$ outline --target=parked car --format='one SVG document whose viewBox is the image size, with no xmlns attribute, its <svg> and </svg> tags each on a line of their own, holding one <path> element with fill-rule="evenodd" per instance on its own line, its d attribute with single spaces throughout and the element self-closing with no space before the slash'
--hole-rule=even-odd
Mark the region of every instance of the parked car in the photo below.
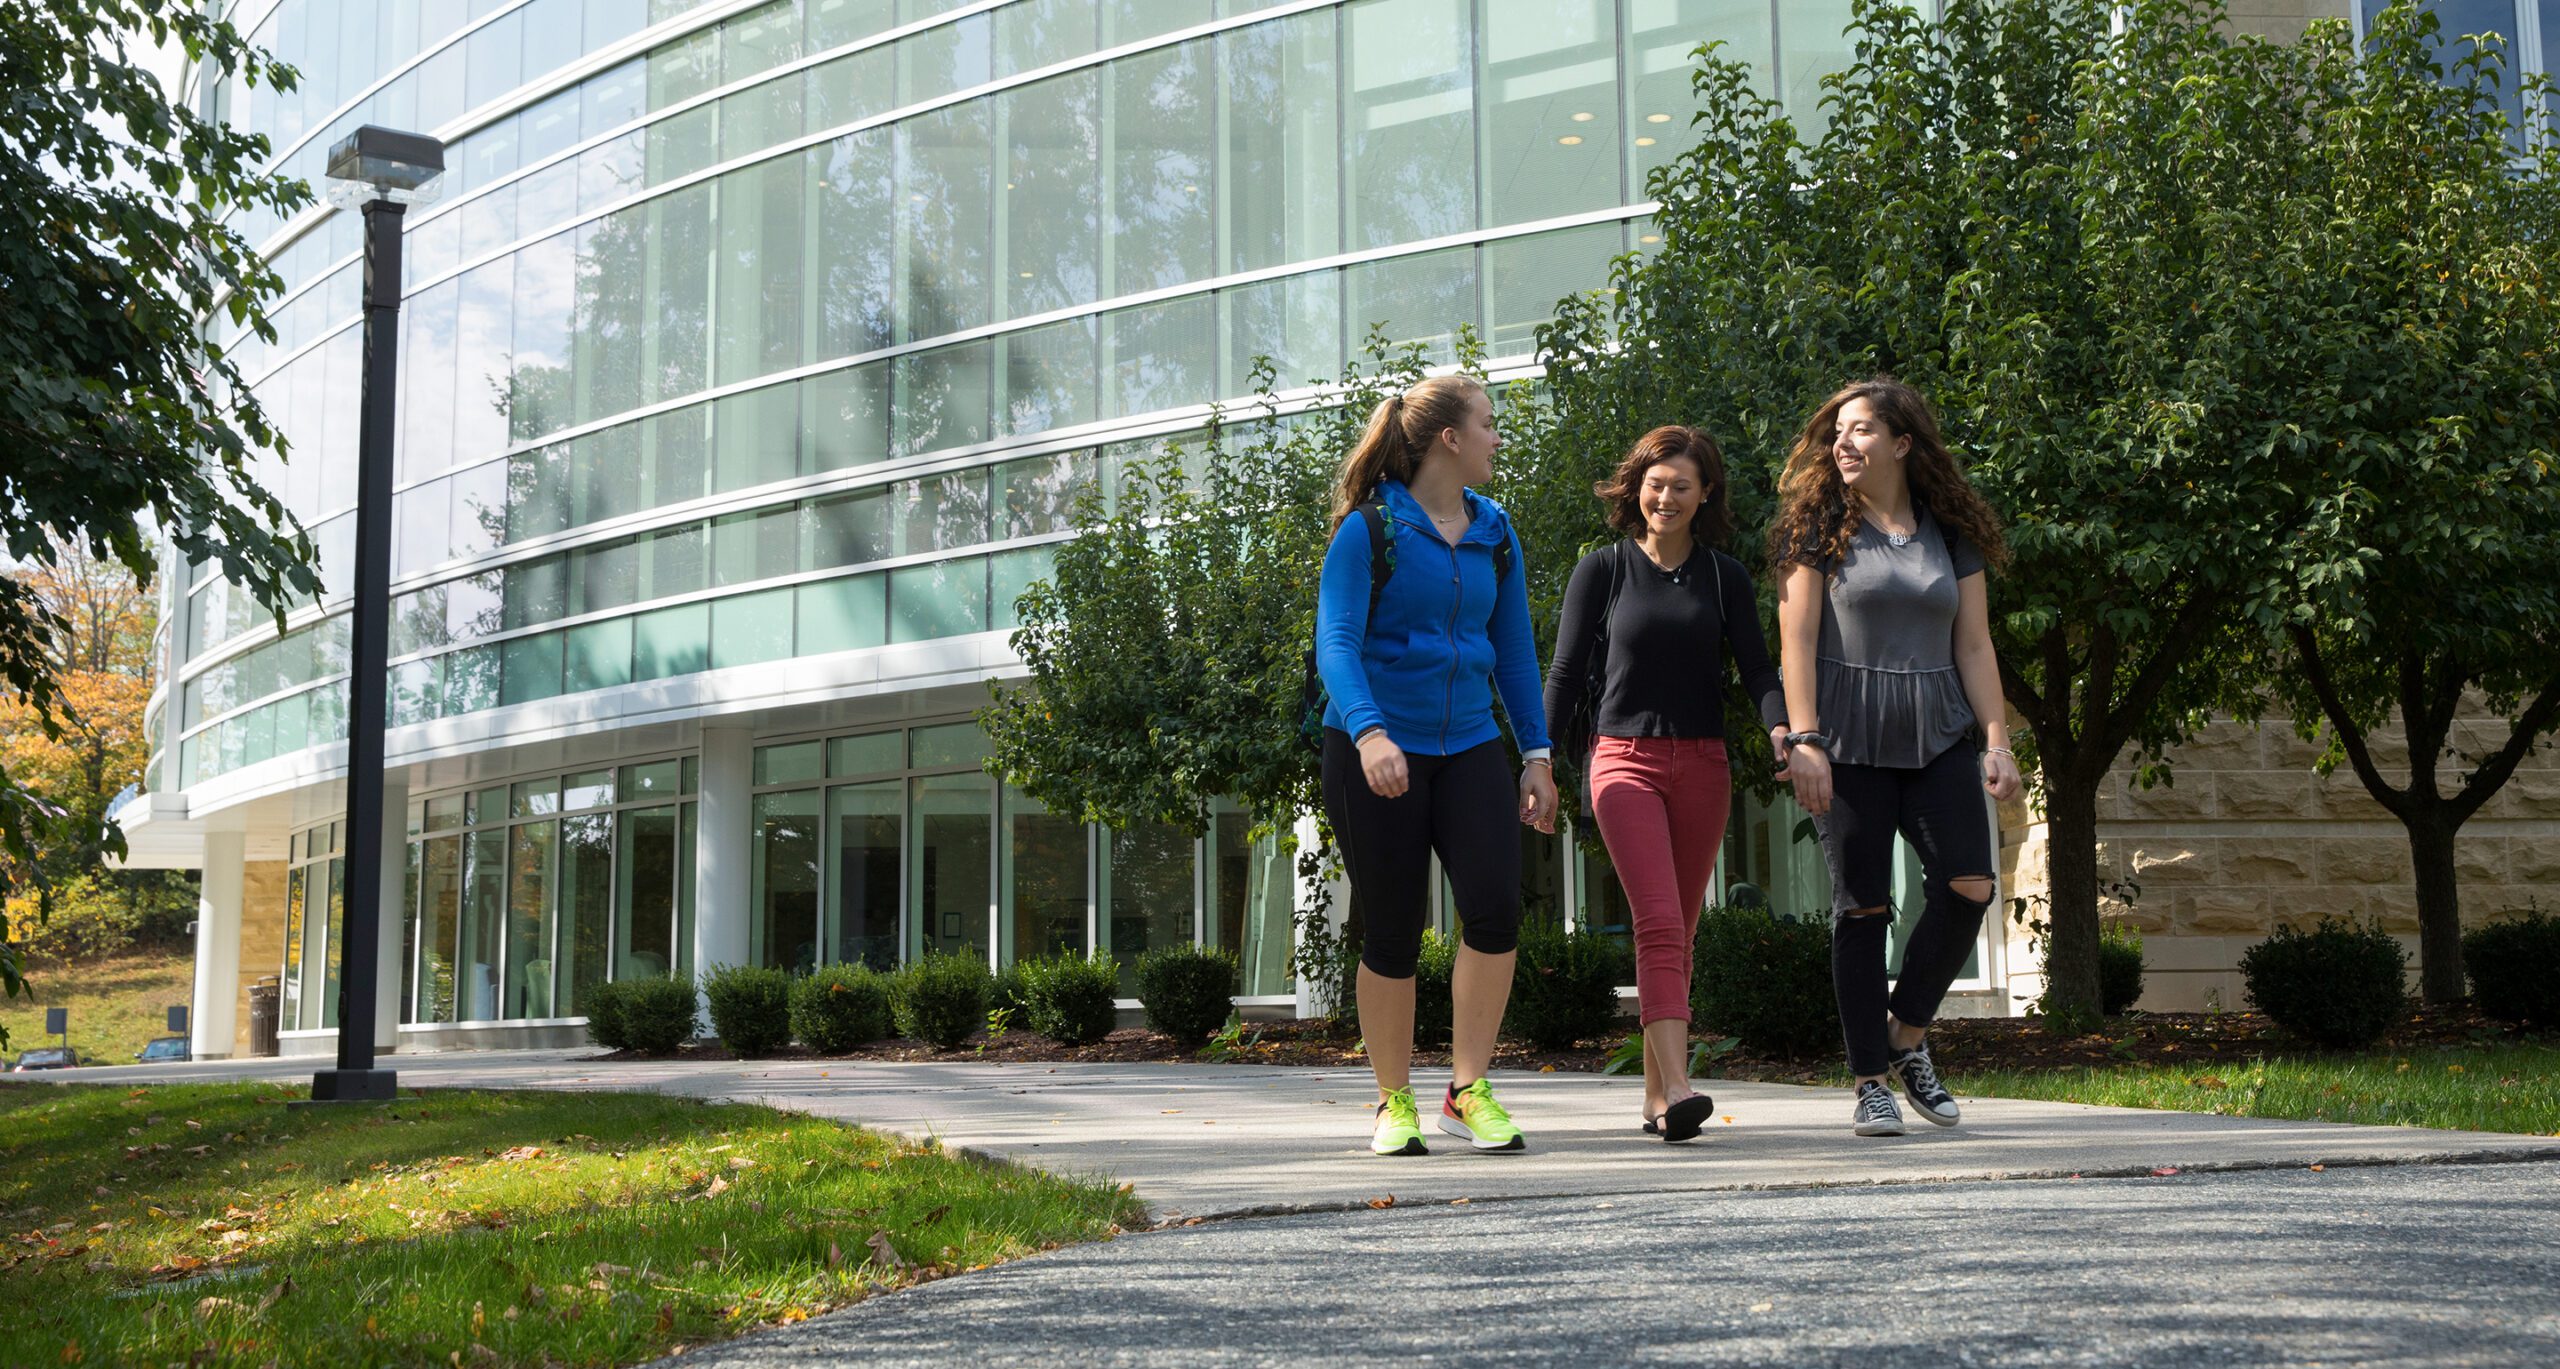
<svg viewBox="0 0 2560 1369">
<path fill-rule="evenodd" d="M 167 1035 L 150 1040 L 135 1057 L 137 1062 L 153 1062 L 184 1061 L 190 1058 L 189 1037 L 185 1035 Z"/>
<path fill-rule="evenodd" d="M 72 1068 L 78 1065 L 75 1050 L 67 1047 L 30 1048 L 20 1054 L 12 1072 L 27 1072 L 39 1070 Z"/>
</svg>

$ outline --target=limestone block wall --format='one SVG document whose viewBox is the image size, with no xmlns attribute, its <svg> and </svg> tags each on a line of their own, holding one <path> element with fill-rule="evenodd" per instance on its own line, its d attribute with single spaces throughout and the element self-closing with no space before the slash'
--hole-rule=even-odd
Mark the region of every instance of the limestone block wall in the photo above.
<svg viewBox="0 0 2560 1369">
<path fill-rule="evenodd" d="M 2416 955 L 2416 898 L 2406 834 L 2345 766 L 2324 777 L 2313 770 L 2323 744 L 2297 737 L 2290 719 L 2274 718 L 2256 725 L 2220 720 L 2171 754 L 2174 781 L 2145 789 L 2121 766 L 2100 799 L 2099 864 L 2102 880 L 2130 879 L 2139 889 L 2130 903 L 2109 901 L 2104 913 L 2143 932 L 2148 970 L 2143 1007 L 2155 1011 L 2237 1010 L 2245 1001 L 2236 967 L 2241 954 L 2280 924 L 2306 928 L 2327 914 L 2383 921 Z M 2470 925 L 2526 906 L 2560 909 L 2560 747 L 2545 746 L 2465 828 L 2456 848 L 2464 922 Z M 2004 874 L 2014 861 L 2017 892 L 2042 892 L 2044 827 L 2029 815 L 2004 857 Z M 2455 742 L 2477 755 L 2506 734 L 2505 723 L 2475 702 L 2476 716 L 2456 725 Z M 2013 991 L 2027 1000 L 2042 990 L 2033 959 L 2013 932 L 2009 959 Z M 2374 752 L 2388 779 L 2405 782 L 2406 752 L 2395 727 L 2372 738 Z"/>
<path fill-rule="evenodd" d="M 2345 19 L 2350 17 L 2349 0 L 2236 0 L 2229 8 L 2230 22 L 2235 31 L 2282 40 L 2297 38 L 2312 20 L 2332 18 Z"/>
<path fill-rule="evenodd" d="M 233 1051 L 234 1056 L 246 1056 L 249 1048 L 249 990 L 259 979 L 279 974 L 284 950 L 288 863 L 281 861 L 246 861 L 244 865 L 243 908 Z"/>
</svg>

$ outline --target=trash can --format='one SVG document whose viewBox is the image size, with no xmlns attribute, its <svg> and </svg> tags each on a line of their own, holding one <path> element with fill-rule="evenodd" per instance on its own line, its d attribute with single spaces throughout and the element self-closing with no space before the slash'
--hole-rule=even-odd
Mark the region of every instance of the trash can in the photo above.
<svg viewBox="0 0 2560 1369">
<path fill-rule="evenodd" d="M 275 1056 L 279 1054 L 278 1015 L 280 979 L 272 976 L 257 981 L 249 991 L 249 1054 L 253 1056 Z"/>
</svg>

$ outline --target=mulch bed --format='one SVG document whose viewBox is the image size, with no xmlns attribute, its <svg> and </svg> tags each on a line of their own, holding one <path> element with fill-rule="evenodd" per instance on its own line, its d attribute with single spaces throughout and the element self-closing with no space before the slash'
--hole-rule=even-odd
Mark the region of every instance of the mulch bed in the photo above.
<svg viewBox="0 0 2560 1369">
<path fill-rule="evenodd" d="M 1942 1070 L 2064 1070 L 2125 1065 L 2164 1066 L 2267 1055 L 2317 1056 L 2333 1053 L 2295 1041 L 2259 1013 L 2134 1014 L 2114 1020 L 2100 1033 L 2077 1037 L 2055 1037 L 2035 1019 L 1946 1019 L 1932 1028 L 1933 1050 Z M 909 1040 L 884 1041 L 843 1056 L 821 1056 L 796 1046 L 764 1058 L 776 1060 L 841 1060 L 849 1062 L 1192 1063 L 1200 1059 L 1155 1032 L 1130 1027 L 1087 1046 L 1067 1047 L 1021 1029 L 985 1036 L 948 1053 Z M 1257 1023 L 1247 1028 L 1246 1042 L 1223 1063 L 1302 1067 L 1362 1067 L 1356 1030 L 1318 1020 Z M 2382 1044 L 2382 1049 L 2422 1049 L 2508 1043 L 2533 1039 L 2519 1028 L 2459 1007 L 2422 1009 Z M 1837 1052 L 1799 1060 L 1765 1057 L 1737 1048 L 1707 1063 L 1708 1075 L 1761 1082 L 1832 1083 L 1844 1076 Z M 1540 1051 L 1506 1041 L 1493 1062 L 1498 1069 L 1544 1072 L 1599 1072 L 1617 1041 L 1607 1040 L 1568 1051 Z M 733 1054 L 714 1042 L 682 1048 L 675 1059 L 732 1060 Z M 1445 1068 L 1450 1061 L 1446 1049 L 1416 1051 L 1417 1068 Z M 599 1060 L 650 1058 L 630 1052 L 611 1052 Z"/>
</svg>

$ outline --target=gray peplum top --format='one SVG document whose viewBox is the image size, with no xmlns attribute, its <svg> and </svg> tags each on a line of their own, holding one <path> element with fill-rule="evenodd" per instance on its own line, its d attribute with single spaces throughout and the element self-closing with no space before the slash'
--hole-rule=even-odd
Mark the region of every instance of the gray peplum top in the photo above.
<svg viewBox="0 0 2560 1369">
<path fill-rule="evenodd" d="M 1833 741 L 1833 761 L 1901 768 L 1923 767 L 1975 731 L 1976 721 L 1951 655 L 1961 579 L 1985 569 L 1980 552 L 1936 521 L 1924 506 L 1915 505 L 1915 533 L 1901 548 L 1871 523 L 1860 526 L 1840 563 L 1824 565 L 1828 586 L 1818 645 L 1817 704 L 1822 729 Z"/>
</svg>

